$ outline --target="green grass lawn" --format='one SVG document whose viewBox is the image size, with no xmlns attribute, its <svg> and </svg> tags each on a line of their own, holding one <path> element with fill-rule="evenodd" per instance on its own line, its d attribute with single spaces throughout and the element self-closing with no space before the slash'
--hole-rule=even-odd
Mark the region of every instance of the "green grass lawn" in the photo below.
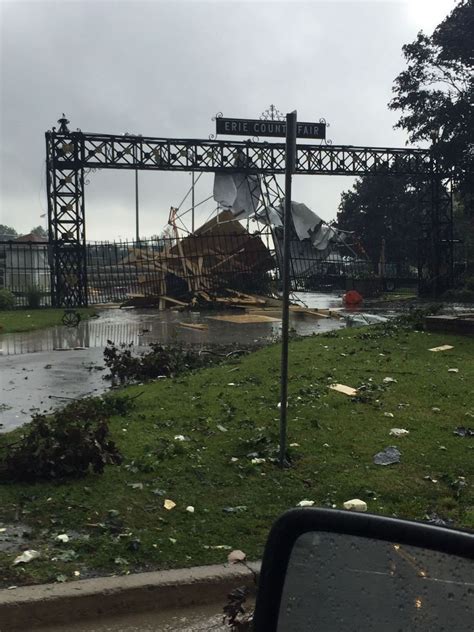
<svg viewBox="0 0 474 632">
<path fill-rule="evenodd" d="M 18 332 L 26 332 L 62 324 L 62 319 L 64 312 L 63 308 L 56 309 L 52 308 L 44 308 L 39 309 L 20 309 L 0 311 L 0 334 Z M 88 309 L 77 309 L 83 319 L 89 318 L 97 313 L 95 309 L 90 308 Z"/>
<path fill-rule="evenodd" d="M 27 565 L 11 566 L 17 551 L 0 554 L 0 580 L 2 585 L 71 580 L 88 576 L 224 562 L 231 547 L 244 550 L 250 559 L 259 559 L 271 524 L 279 514 L 306 498 L 318 505 L 340 507 L 345 500 L 359 497 L 367 502 L 370 512 L 421 520 L 433 512 L 459 526 L 474 528 L 474 440 L 453 435 L 456 426 L 474 426 L 474 338 L 379 328 L 347 329 L 290 343 L 289 441 L 293 467 L 282 472 L 270 459 L 277 444 L 279 412 L 279 346 L 267 347 L 235 362 L 182 377 L 125 389 L 131 395 L 142 392 L 132 413 L 111 419 L 112 434 L 126 458 L 121 466 L 108 466 L 104 475 L 57 483 L 0 485 L 0 519 L 4 524 L 21 523 L 28 534 L 27 546 L 41 552 L 41 557 Z M 391 444 L 401 449 L 401 463 L 385 467 L 373 464 L 373 455 Z M 353 399 L 328 389 L 333 381 L 361 388 L 361 398 Z M 389 435 L 391 427 L 406 428 L 411 434 L 400 439 Z M 455 349 L 434 354 L 427 349 L 443 344 L 452 344 Z M 71 537 L 68 544 L 59 544 L 54 538 L 64 532 Z M 173 500 L 177 506 L 168 512 L 163 505 L 165 499 Z M 252 463 L 252 458 L 266 458 L 264 463 Z M 10 439 L 1 436 L 0 449 Z M 397 382 L 383 383 L 388 376 Z M 185 510 L 193 505 L 194 513 Z"/>
</svg>

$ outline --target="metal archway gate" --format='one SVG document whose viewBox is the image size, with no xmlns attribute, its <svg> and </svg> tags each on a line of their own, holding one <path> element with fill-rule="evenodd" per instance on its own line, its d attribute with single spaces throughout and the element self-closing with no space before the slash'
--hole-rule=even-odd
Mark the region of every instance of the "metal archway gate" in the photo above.
<svg viewBox="0 0 474 632">
<path fill-rule="evenodd" d="M 128 135 L 100 134 L 68 130 L 67 119 L 59 119 L 60 127 L 46 132 L 46 161 L 52 304 L 58 307 L 88 306 L 88 290 L 85 229 L 86 224 L 84 182 L 86 169 L 131 169 L 163 171 L 245 173 L 276 175 L 285 173 L 285 144 L 248 141 L 169 139 Z M 400 176 L 412 176 L 424 185 L 419 205 L 420 220 L 419 259 L 419 271 L 428 292 L 436 296 L 452 285 L 453 269 L 453 248 L 451 178 L 430 150 L 416 149 L 384 148 L 302 144 L 297 146 L 295 175 L 343 175 L 358 176 L 378 174 Z"/>
</svg>

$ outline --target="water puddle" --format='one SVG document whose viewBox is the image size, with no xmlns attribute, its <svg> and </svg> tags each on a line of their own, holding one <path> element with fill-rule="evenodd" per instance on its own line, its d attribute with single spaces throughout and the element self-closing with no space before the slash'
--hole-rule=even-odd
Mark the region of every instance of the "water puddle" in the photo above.
<svg viewBox="0 0 474 632">
<path fill-rule="evenodd" d="M 135 309 L 107 309 L 100 311 L 100 318 L 82 321 L 77 328 L 57 327 L 31 332 L 0 335 L 0 368 L 2 376 L 0 387 L 0 432 L 6 432 L 30 420 L 32 413 L 56 408 L 76 398 L 103 393 L 110 385 L 104 379 L 103 350 L 108 341 L 130 343 L 139 349 L 146 347 L 152 342 L 201 345 L 242 343 L 259 346 L 278 337 L 282 329 L 278 312 L 271 312 L 269 322 L 239 323 L 222 321 L 209 317 L 230 312 L 181 312 Z M 345 320 L 333 318 L 319 319 L 298 314 L 290 314 L 290 327 L 296 334 L 305 336 L 347 326 Z M 341 308 L 341 298 L 335 294 L 301 293 L 300 297 L 308 307 L 329 308 Z M 182 324 L 205 325 L 203 329 L 182 326 Z"/>
<path fill-rule="evenodd" d="M 71 623 L 59 626 L 38 629 L 38 632 L 165 632 L 211 632 L 229 631 L 229 626 L 223 624 L 222 604 L 207 606 L 199 606 L 159 612 L 153 612 L 109 618 L 102 618 L 97 621 L 83 621 L 77 624 Z"/>
<path fill-rule="evenodd" d="M 30 530 L 26 525 L 18 523 L 12 524 L 7 524 L 0 522 L 0 552 L 5 552 L 9 553 L 19 551 L 22 545 L 24 545 L 28 540 Z"/>
</svg>

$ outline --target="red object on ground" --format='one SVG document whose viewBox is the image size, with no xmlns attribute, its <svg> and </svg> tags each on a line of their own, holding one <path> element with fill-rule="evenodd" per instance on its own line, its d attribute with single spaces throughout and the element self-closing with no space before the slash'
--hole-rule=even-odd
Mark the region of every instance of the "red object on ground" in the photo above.
<svg viewBox="0 0 474 632">
<path fill-rule="evenodd" d="M 355 290 L 350 290 L 343 295 L 343 302 L 348 305 L 358 305 L 362 303 L 363 302 L 363 298 L 360 293 Z"/>
</svg>

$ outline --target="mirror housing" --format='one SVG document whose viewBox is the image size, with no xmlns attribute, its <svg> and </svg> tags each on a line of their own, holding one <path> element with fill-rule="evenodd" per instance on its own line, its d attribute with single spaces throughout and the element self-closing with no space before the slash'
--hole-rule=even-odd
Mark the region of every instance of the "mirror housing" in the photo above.
<svg viewBox="0 0 474 632">
<path fill-rule="evenodd" d="M 469 560 L 474 560 L 474 534 L 470 532 L 369 514 L 320 508 L 292 509 L 281 516 L 274 524 L 268 537 L 262 562 L 254 620 L 254 632 L 277 632 L 283 594 L 292 552 L 298 540 L 307 533 L 338 534 L 357 538 L 381 542 L 387 549 L 392 543 L 392 547 L 404 546 L 413 547 Z M 469 589 L 474 608 L 474 582 Z M 314 617 L 312 630 L 318 629 L 318 620 Z M 318 573 L 317 559 L 314 565 L 314 574 Z M 298 632 L 298 627 L 292 627 L 293 632 Z"/>
</svg>

